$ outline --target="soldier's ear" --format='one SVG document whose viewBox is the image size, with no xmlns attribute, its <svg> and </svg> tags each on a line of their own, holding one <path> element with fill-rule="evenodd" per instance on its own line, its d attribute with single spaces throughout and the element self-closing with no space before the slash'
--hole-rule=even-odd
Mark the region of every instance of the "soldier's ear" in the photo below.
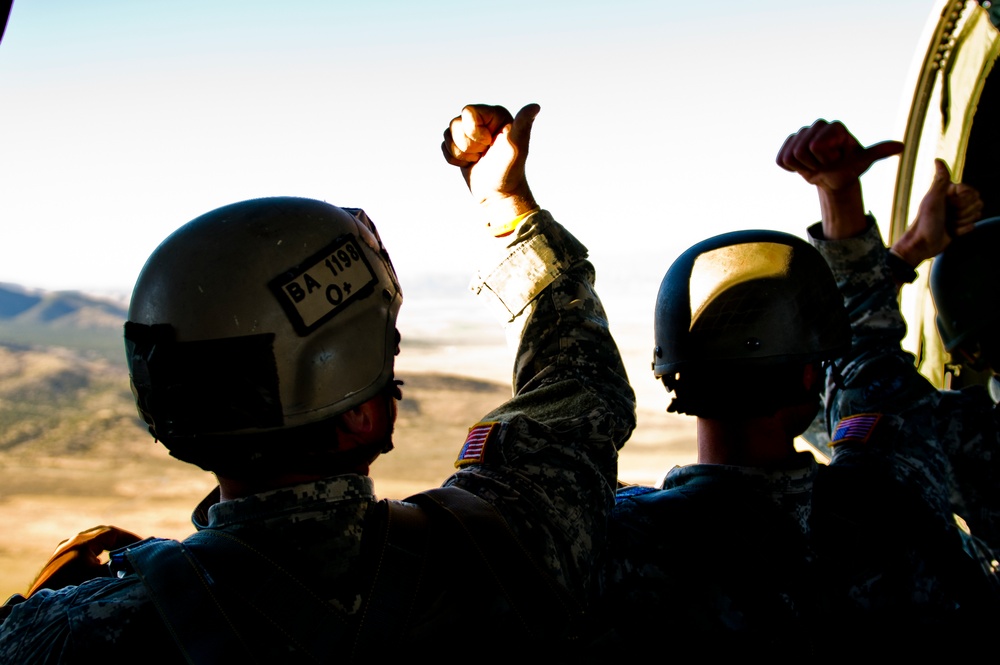
<svg viewBox="0 0 1000 665">
<path fill-rule="evenodd" d="M 366 446 L 378 442 L 390 442 L 396 416 L 395 401 L 390 397 L 380 394 L 340 415 L 338 426 L 338 448 L 343 451 Z"/>
<path fill-rule="evenodd" d="M 341 428 L 347 432 L 354 435 L 363 437 L 373 431 L 376 426 L 378 408 L 374 398 L 351 409 L 340 416 Z"/>
</svg>

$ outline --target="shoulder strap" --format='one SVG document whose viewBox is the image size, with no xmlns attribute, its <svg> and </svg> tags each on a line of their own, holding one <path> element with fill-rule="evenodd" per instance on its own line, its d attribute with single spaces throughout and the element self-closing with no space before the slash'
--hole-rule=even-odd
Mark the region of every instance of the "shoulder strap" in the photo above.
<svg viewBox="0 0 1000 665">
<path fill-rule="evenodd" d="M 456 487 L 442 487 L 422 492 L 406 499 L 426 509 L 430 513 L 444 516 L 468 538 L 507 598 L 512 609 L 517 615 L 528 634 L 537 636 L 552 635 L 554 630 L 567 631 L 575 619 L 579 617 L 581 609 L 568 593 L 535 559 L 525 548 L 504 519 L 489 502 L 469 492 Z"/>
<path fill-rule="evenodd" d="M 367 647 L 383 645 L 398 635 L 412 611 L 427 553 L 428 519 L 425 510 L 397 502 L 384 500 L 379 503 L 379 509 L 386 516 L 380 522 L 386 526 L 378 532 L 374 563 L 373 581 L 361 615 L 354 646 L 355 655 Z"/>
<path fill-rule="evenodd" d="M 223 662 L 233 656 L 233 644 L 240 645 L 246 655 L 249 651 L 210 587 L 210 581 L 206 579 L 205 572 L 182 543 L 172 540 L 148 539 L 126 549 L 124 553 L 132 569 L 147 589 L 156 608 L 188 664 Z"/>
<path fill-rule="evenodd" d="M 353 637 L 355 652 L 384 643 L 397 635 L 411 613 L 427 552 L 428 518 L 439 514 L 468 538 L 508 600 L 529 635 L 551 635 L 554 629 L 567 630 L 580 611 L 575 601 L 528 553 L 505 521 L 487 501 L 458 488 L 448 487 L 425 491 L 408 499 L 420 508 L 386 501 L 385 530 L 371 532 L 377 539 L 372 587 L 357 625 L 266 554 L 229 533 L 211 529 L 200 531 L 183 542 L 154 539 L 126 549 L 125 556 L 151 595 L 153 602 L 189 664 L 212 663 L 231 657 L 237 644 L 252 662 L 252 644 L 259 636 L 240 635 L 238 614 L 253 611 L 302 654 L 317 662 Z M 249 571 L 267 569 L 270 575 L 256 576 L 254 585 L 246 585 Z M 270 609 L 296 606 L 294 616 Z"/>
<path fill-rule="evenodd" d="M 333 653 L 353 633 L 353 622 L 347 615 L 315 593 L 308 583 L 293 574 L 279 562 L 261 550 L 227 532 L 214 529 L 204 529 L 184 541 L 200 563 L 210 571 L 214 590 L 226 601 L 239 603 L 234 613 L 252 613 L 264 619 L 266 624 L 301 655 L 315 662 L 325 662 L 323 654 Z M 246 636 L 245 641 L 253 643 L 261 636 Z M 280 608 L 295 607 L 295 613 L 282 612 Z M 267 575 L 256 574 L 261 570 L 269 571 Z"/>
<path fill-rule="evenodd" d="M 258 549 L 228 533 L 209 529 L 194 534 L 184 542 L 155 539 L 127 549 L 124 553 L 134 571 L 148 589 L 153 602 L 188 664 L 223 662 L 233 656 L 234 645 L 239 645 L 251 663 L 251 646 L 260 636 L 243 636 L 238 613 L 252 611 L 298 651 L 316 662 L 353 642 L 355 652 L 366 647 L 382 645 L 398 633 L 411 613 L 426 552 L 427 518 L 422 509 L 382 501 L 385 528 L 371 529 L 375 540 L 373 582 L 358 623 L 318 596 L 302 581 Z M 276 610 L 290 605 L 298 609 L 293 615 Z M 270 570 L 267 576 L 251 575 L 253 570 Z M 238 602 L 239 611 L 226 610 Z"/>
<path fill-rule="evenodd" d="M 144 547 L 130 548 L 125 553 L 133 569 L 147 588 L 160 615 L 189 664 L 226 662 L 234 658 L 234 645 L 239 645 L 249 662 L 256 662 L 251 646 L 262 636 L 247 634 L 240 618 L 255 614 L 303 657 L 322 663 L 321 653 L 331 653 L 332 646 L 341 645 L 351 627 L 346 617 L 333 606 L 317 596 L 305 584 L 257 549 L 227 533 L 214 530 L 202 530 L 181 543 L 174 541 L 156 541 Z M 289 605 L 298 609 L 293 616 L 276 610 Z M 252 575 L 249 571 L 267 569 L 271 575 Z"/>
</svg>

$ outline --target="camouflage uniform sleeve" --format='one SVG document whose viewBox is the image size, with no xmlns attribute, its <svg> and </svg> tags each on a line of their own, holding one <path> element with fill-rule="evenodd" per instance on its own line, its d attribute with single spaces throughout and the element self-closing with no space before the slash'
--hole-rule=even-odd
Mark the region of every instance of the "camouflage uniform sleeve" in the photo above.
<svg viewBox="0 0 1000 665">
<path fill-rule="evenodd" d="M 963 517 L 976 535 L 996 550 L 1000 543 L 1000 462 L 997 414 L 985 391 L 938 391 L 915 367 L 913 356 L 900 347 L 907 328 L 899 307 L 896 287 L 886 260 L 887 250 L 872 218 L 864 234 L 847 240 L 825 241 L 818 223 L 809 229 L 810 240 L 824 255 L 834 274 L 848 310 L 853 332 L 851 351 L 833 363 L 828 374 L 826 398 L 826 426 L 833 439 L 839 420 L 853 415 L 870 413 L 898 416 L 892 420 L 899 433 L 891 450 L 884 451 L 898 477 L 919 486 L 924 497 L 949 522 L 952 512 Z M 839 459 L 836 447 L 833 460 Z"/>
<path fill-rule="evenodd" d="M 862 235 L 848 239 L 833 241 L 823 239 L 820 224 L 809 228 L 809 241 L 822 253 L 833 273 L 847 308 L 852 330 L 852 347 L 845 356 L 836 360 L 828 377 L 826 404 L 827 430 L 832 433 L 838 421 L 844 417 L 877 409 L 899 412 L 920 399 L 924 399 L 935 390 L 916 370 L 912 355 L 902 350 L 901 343 L 907 329 L 898 304 L 895 284 L 885 258 L 886 250 L 874 220 L 869 217 L 869 226 Z"/>
<path fill-rule="evenodd" d="M 456 464 L 460 470 L 446 482 L 480 495 L 498 508 L 522 542 L 572 594 L 582 597 L 588 589 L 613 503 L 617 472 L 617 450 L 625 443 L 635 424 L 635 399 L 600 300 L 594 290 L 594 268 L 587 260 L 586 248 L 543 210 L 523 221 L 498 266 L 480 273 L 472 286 L 479 296 L 488 299 L 519 340 L 513 372 L 514 396 L 474 426 Z"/>
<path fill-rule="evenodd" d="M 133 577 L 124 579 L 100 578 L 54 591 L 44 588 L 15 606 L 0 627 L 0 663 L 61 663 L 98 662 L 103 658 L 107 662 L 122 662 L 139 654 L 155 654 L 154 661 L 169 662 L 175 653 L 172 642 L 142 584 Z"/>
</svg>

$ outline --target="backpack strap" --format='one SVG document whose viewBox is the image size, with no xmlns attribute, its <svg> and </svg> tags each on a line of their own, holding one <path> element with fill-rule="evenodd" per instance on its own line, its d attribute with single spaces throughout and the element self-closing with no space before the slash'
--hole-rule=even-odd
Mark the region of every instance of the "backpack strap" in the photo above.
<svg viewBox="0 0 1000 665">
<path fill-rule="evenodd" d="M 527 634 L 539 637 L 566 634 L 580 617 L 582 610 L 569 594 L 535 559 L 525 548 L 505 520 L 488 501 L 460 488 L 450 486 L 425 491 L 406 499 L 424 508 L 429 514 L 443 516 L 468 538 L 506 597 L 513 612 L 517 615 Z"/>
<path fill-rule="evenodd" d="M 254 662 L 252 644 L 262 636 L 241 634 L 240 614 L 256 614 L 284 640 L 314 662 L 324 662 L 324 657 L 353 643 L 356 653 L 366 647 L 383 645 L 398 633 L 412 611 L 423 564 L 426 558 L 427 516 L 420 508 L 382 501 L 378 508 L 386 517 L 375 522 L 385 528 L 372 528 L 373 581 L 359 620 L 348 616 L 315 594 L 308 585 L 260 550 L 227 532 L 210 529 L 197 532 L 182 543 L 171 540 L 151 539 L 126 549 L 122 554 L 146 587 L 159 614 L 188 664 L 227 662 L 234 657 L 234 648 L 240 649 L 249 662 Z M 299 609 L 293 616 L 276 609 L 291 606 Z M 254 570 L 269 570 L 268 576 L 253 575 Z"/>
<path fill-rule="evenodd" d="M 223 662 L 234 656 L 234 643 L 249 657 L 249 650 L 210 587 L 212 583 L 188 549 L 178 541 L 153 538 L 145 540 L 116 553 L 124 558 L 146 588 L 156 608 L 187 663 L 194 665 L 201 663 Z"/>
<path fill-rule="evenodd" d="M 152 539 L 123 550 L 126 559 L 149 592 L 155 606 L 187 662 L 193 665 L 231 660 L 236 648 L 252 663 L 255 643 L 275 637 L 243 634 L 241 617 L 255 615 L 305 658 L 318 662 L 352 642 L 355 655 L 368 647 L 382 647 L 399 635 L 412 613 L 428 551 L 429 521 L 442 518 L 451 530 L 469 541 L 502 591 L 528 635 L 551 636 L 555 629 L 565 634 L 581 612 L 576 602 L 533 558 L 489 502 L 460 488 L 447 487 L 425 491 L 406 500 L 412 504 L 381 501 L 378 508 L 385 516 L 365 538 L 373 538 L 371 584 L 365 605 L 355 620 L 315 594 L 310 587 L 267 554 L 227 532 L 210 529 L 201 530 L 182 542 Z M 296 606 L 294 617 L 275 609 Z M 254 575 L 258 570 L 269 570 L 268 576 Z"/>
<path fill-rule="evenodd" d="M 211 575 L 213 590 L 223 605 L 233 608 L 232 615 L 259 616 L 272 630 L 263 636 L 255 634 L 248 635 L 243 639 L 251 644 L 262 640 L 273 644 L 277 639 L 293 646 L 297 654 L 314 662 L 325 662 L 324 654 L 329 654 L 342 647 L 353 633 L 354 621 L 338 608 L 317 594 L 308 582 L 292 574 L 284 565 L 253 545 L 225 531 L 206 529 L 194 534 L 184 541 L 200 563 Z M 236 619 L 234 631 L 243 626 L 243 622 Z M 280 609 L 295 606 L 294 614 Z M 267 571 L 266 575 L 259 574 L 263 570 Z"/>
<path fill-rule="evenodd" d="M 372 584 L 362 611 L 354 644 L 353 656 L 363 651 L 365 647 L 377 647 L 397 637 L 412 613 L 422 573 L 427 557 L 427 541 L 430 523 L 426 511 L 414 506 L 392 501 L 379 502 L 379 509 L 386 517 L 376 522 L 385 526 L 376 536 L 368 536 L 376 540 L 373 561 Z"/>
<path fill-rule="evenodd" d="M 278 639 L 292 646 L 299 658 L 309 662 L 323 662 L 322 654 L 332 653 L 331 649 L 349 643 L 354 628 L 348 617 L 334 606 L 317 596 L 307 585 L 259 550 L 228 533 L 207 529 L 194 534 L 182 543 L 175 541 L 157 541 L 148 546 L 126 550 L 126 555 L 132 568 L 148 590 L 156 608 L 187 662 L 193 665 L 233 661 L 234 652 L 242 651 L 248 662 L 257 662 L 253 645 L 262 640 L 273 643 Z M 254 619 L 254 625 L 266 625 L 269 629 L 265 635 L 247 631 L 246 618 Z M 290 606 L 298 608 L 293 616 L 279 609 Z M 270 571 L 265 577 L 253 572 L 260 570 Z"/>
</svg>

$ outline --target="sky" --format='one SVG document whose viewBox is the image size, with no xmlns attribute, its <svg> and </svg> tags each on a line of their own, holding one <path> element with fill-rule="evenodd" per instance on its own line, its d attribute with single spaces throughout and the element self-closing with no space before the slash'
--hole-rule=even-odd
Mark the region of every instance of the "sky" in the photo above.
<svg viewBox="0 0 1000 665">
<path fill-rule="evenodd" d="M 438 149 L 446 124 L 468 103 L 502 104 L 514 111 L 530 101 L 542 105 L 533 129 L 528 177 L 537 199 L 589 246 L 595 265 L 613 289 L 652 301 L 660 279 L 674 256 L 709 235 L 744 228 L 773 228 L 800 234 L 819 214 L 813 189 L 773 163 L 785 136 L 819 117 L 843 120 L 864 144 L 900 137 L 913 79 L 911 66 L 934 2 L 913 0 L 771 1 L 535 0 L 500 3 L 306 0 L 15 0 L 0 53 L 0 280 L 38 288 L 128 294 L 148 254 L 174 229 L 204 212 L 235 201 L 271 195 L 305 196 L 366 210 L 377 225 L 402 279 L 421 273 L 472 273 L 478 257 L 479 220 L 458 171 L 444 162 Z M 896 160 L 875 166 L 864 178 L 867 207 L 888 223 Z"/>
</svg>

